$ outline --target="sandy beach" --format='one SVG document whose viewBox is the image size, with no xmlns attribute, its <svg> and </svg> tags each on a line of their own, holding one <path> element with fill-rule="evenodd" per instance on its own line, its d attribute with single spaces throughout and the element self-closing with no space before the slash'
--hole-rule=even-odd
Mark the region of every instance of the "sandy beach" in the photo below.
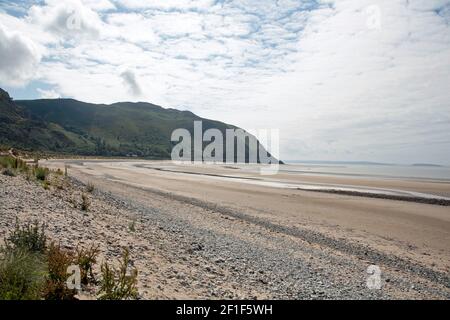
<svg viewBox="0 0 450 320">
<path fill-rule="evenodd" d="M 200 255 L 231 268 L 226 272 L 243 272 L 239 267 L 253 265 L 266 277 L 262 282 L 264 289 L 258 297 L 291 298 L 427 298 L 449 297 L 450 244 L 450 215 L 449 206 L 300 190 L 290 185 L 333 185 L 357 187 L 361 189 L 393 190 L 397 192 L 409 192 L 444 198 L 450 196 L 450 184 L 431 180 L 340 177 L 290 174 L 283 171 L 274 176 L 261 177 L 254 166 L 193 165 L 175 166 L 171 162 L 161 161 L 49 160 L 40 163 L 51 168 L 63 168 L 68 165 L 69 175 L 85 183 L 91 182 L 100 190 L 144 210 L 157 225 L 166 224 L 178 230 L 180 239 L 190 239 L 191 243 L 201 243 Z M 379 265 L 383 273 L 383 290 L 368 290 L 365 285 L 367 266 Z M 244 261 L 238 267 L 229 261 Z M 241 282 L 247 282 L 240 273 Z M 197 269 L 192 264 L 187 269 Z"/>
</svg>

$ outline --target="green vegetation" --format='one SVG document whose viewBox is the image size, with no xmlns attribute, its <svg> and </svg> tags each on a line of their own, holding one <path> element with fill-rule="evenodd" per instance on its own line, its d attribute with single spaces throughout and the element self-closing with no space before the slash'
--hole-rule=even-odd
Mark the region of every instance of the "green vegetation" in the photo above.
<svg viewBox="0 0 450 320">
<path fill-rule="evenodd" d="M 86 285 L 90 283 L 97 283 L 93 271 L 93 267 L 97 261 L 96 260 L 99 253 L 99 245 L 93 245 L 89 248 L 85 249 L 77 247 L 76 252 L 76 256 L 75 260 L 77 265 L 80 267 L 81 273 L 81 283 Z"/>
<path fill-rule="evenodd" d="M 58 245 L 51 243 L 48 249 L 46 257 L 48 268 L 48 274 L 46 278 L 45 286 L 42 291 L 42 297 L 46 300 L 74 300 L 77 293 L 76 290 L 68 288 L 66 283 L 68 276 L 67 270 L 70 265 L 74 264 L 74 254 L 68 250 L 64 250 Z"/>
<path fill-rule="evenodd" d="M 24 100 L 12 101 L 7 93 L 0 89 L 0 144 L 7 145 L 24 150 L 29 150 L 61 154 L 89 156 L 116 156 L 142 157 L 156 159 L 169 159 L 174 144 L 171 140 L 171 134 L 175 129 L 184 128 L 193 134 L 194 121 L 203 120 L 203 129 L 217 128 L 224 134 L 226 129 L 235 127 L 221 122 L 200 118 L 191 112 L 172 109 L 165 109 L 159 106 L 148 103 L 135 103 L 125 102 L 108 105 L 92 104 L 82 102 L 71 99 L 60 99 Z"/>
<path fill-rule="evenodd" d="M 5 246 L 0 249 L 0 300 L 20 300 L 39 299 L 45 284 L 46 267 L 44 253 L 46 249 L 46 237 L 44 231 L 44 225 L 40 226 L 37 222 L 33 224 L 27 223 L 22 227 L 16 219 L 15 228 L 9 237 L 5 239 Z"/>
<path fill-rule="evenodd" d="M 129 261 L 129 253 L 126 248 L 122 254 L 122 258 L 119 269 L 112 268 L 106 262 L 101 265 L 102 276 L 99 300 L 117 300 L 134 299 L 138 296 L 137 285 L 137 280 L 138 270 L 133 268 L 129 273 L 128 271 Z"/>
<path fill-rule="evenodd" d="M 36 167 L 34 170 L 36 179 L 42 181 L 46 181 L 47 177 L 49 173 L 49 169 L 40 167 Z"/>
<path fill-rule="evenodd" d="M 21 249 L 35 253 L 44 253 L 46 249 L 46 244 L 45 225 L 39 225 L 37 221 L 33 224 L 29 223 L 25 223 L 24 225 L 20 225 L 18 219 L 16 219 L 15 227 L 13 231 L 10 235 L 5 241 L 6 248 L 16 248 Z"/>
<path fill-rule="evenodd" d="M 44 287 L 45 281 L 44 274 L 45 276 L 46 270 L 45 263 L 41 255 L 19 248 L 6 250 L 3 248 L 0 253 L 0 300 L 40 300 L 42 288 Z"/>
<path fill-rule="evenodd" d="M 48 239 L 45 233 L 45 226 L 37 223 L 26 223 L 22 225 L 17 220 L 15 227 L 11 234 L 6 238 L 4 247 L 0 247 L 0 300 L 75 300 L 78 291 L 74 289 L 69 289 L 66 282 L 69 276 L 68 267 L 74 265 L 80 267 L 81 285 L 96 285 L 98 282 L 95 277 L 93 269 L 100 251 L 98 245 L 93 245 L 85 249 L 77 247 L 75 251 L 67 250 L 52 242 L 47 246 Z M 119 269 L 114 269 L 105 261 L 101 266 L 102 277 L 100 281 L 99 299 L 109 300 L 128 299 L 136 298 L 138 294 L 137 287 L 137 270 L 133 268 L 128 275 L 128 266 L 130 262 L 128 249 L 123 254 Z"/>
<path fill-rule="evenodd" d="M 13 156 L 9 155 L 5 156 L 0 156 L 0 168 L 3 175 L 9 176 L 13 177 L 22 172 L 27 173 L 29 169 L 28 165 L 22 160 Z"/>
</svg>

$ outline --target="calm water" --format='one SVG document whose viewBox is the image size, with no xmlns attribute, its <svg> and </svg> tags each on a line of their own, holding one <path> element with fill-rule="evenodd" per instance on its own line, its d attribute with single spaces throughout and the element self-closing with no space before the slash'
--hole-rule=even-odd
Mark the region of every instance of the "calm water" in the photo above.
<svg viewBox="0 0 450 320">
<path fill-rule="evenodd" d="M 373 165 L 345 163 L 334 164 L 326 163 L 322 164 L 317 162 L 313 163 L 297 162 L 287 162 L 288 166 L 282 166 L 281 170 L 302 173 L 325 175 L 367 176 L 372 176 L 399 178 L 408 178 L 431 179 L 450 181 L 450 167 L 446 166 L 441 166 L 437 167 L 431 166 L 419 166 L 397 165 Z"/>
</svg>

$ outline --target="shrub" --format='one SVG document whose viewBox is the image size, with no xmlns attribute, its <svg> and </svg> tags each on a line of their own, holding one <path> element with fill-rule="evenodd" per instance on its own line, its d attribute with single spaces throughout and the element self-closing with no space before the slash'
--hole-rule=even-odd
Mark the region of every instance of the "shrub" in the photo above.
<svg viewBox="0 0 450 320">
<path fill-rule="evenodd" d="M 101 287 L 99 291 L 99 300 L 119 300 L 134 299 L 138 297 L 137 284 L 137 277 L 138 273 L 137 269 L 133 269 L 128 275 L 129 252 L 126 248 L 122 254 L 122 258 L 119 269 L 112 268 L 105 261 L 101 266 L 102 279 L 101 282 Z"/>
<path fill-rule="evenodd" d="M 72 252 L 61 249 L 60 245 L 56 245 L 51 243 L 47 251 L 48 274 L 43 291 L 43 297 L 47 300 L 74 300 L 77 293 L 76 289 L 68 289 L 66 282 L 69 276 L 67 270 L 70 265 L 75 264 L 75 258 Z"/>
<path fill-rule="evenodd" d="M 27 223 L 21 227 L 17 218 L 15 227 L 12 233 L 5 241 L 7 249 L 22 249 L 37 253 L 44 253 L 46 248 L 46 244 L 47 238 L 45 234 L 45 224 L 39 225 L 38 221 L 33 224 Z"/>
<path fill-rule="evenodd" d="M 88 210 L 90 206 L 90 202 L 88 196 L 86 194 L 82 194 L 82 198 L 81 209 L 83 211 L 88 211 Z"/>
<path fill-rule="evenodd" d="M 49 171 L 47 168 L 37 167 L 35 169 L 35 176 L 37 180 L 44 181 L 46 180 L 48 175 Z"/>
<path fill-rule="evenodd" d="M 0 300 L 39 300 L 44 283 L 45 265 L 41 254 L 34 253 L 27 250 L 16 248 L 10 248 L 6 249 L 3 249 L 2 256 L 0 260 Z"/>
<path fill-rule="evenodd" d="M 81 275 L 81 283 L 86 285 L 90 283 L 96 283 L 95 277 L 93 273 L 93 267 L 96 262 L 96 259 L 99 253 L 99 245 L 93 245 L 86 249 L 81 249 L 77 247 L 76 252 L 76 264 L 80 267 Z"/>
<path fill-rule="evenodd" d="M 5 168 L 10 168 L 19 171 L 27 171 L 28 169 L 28 165 L 22 160 L 18 158 L 11 156 L 0 156 L 0 167 Z"/>
<path fill-rule="evenodd" d="M 0 166 L 4 168 L 15 168 L 17 165 L 15 161 L 15 158 L 10 156 L 0 156 Z"/>
</svg>

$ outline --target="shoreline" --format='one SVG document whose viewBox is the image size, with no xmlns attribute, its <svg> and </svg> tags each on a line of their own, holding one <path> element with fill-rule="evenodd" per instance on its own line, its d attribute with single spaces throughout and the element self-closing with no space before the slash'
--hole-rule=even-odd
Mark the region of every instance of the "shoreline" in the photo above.
<svg viewBox="0 0 450 320">
<path fill-rule="evenodd" d="M 49 236 L 69 247 L 100 244 L 101 259 L 115 260 L 124 246 L 129 248 L 133 266 L 139 270 L 138 285 L 141 299 L 448 299 L 450 295 L 449 279 L 450 261 L 445 244 L 449 234 L 447 210 L 441 206 L 380 199 L 371 199 L 290 189 L 273 188 L 243 183 L 234 179 L 213 179 L 197 174 L 187 174 L 136 167 L 136 163 L 72 162 L 68 168 L 69 184 L 62 189 L 50 181 L 47 189 L 21 176 L 11 177 L 0 175 L 0 201 L 5 204 L 0 209 L 0 229 L 4 234 L 11 230 L 16 216 L 22 221 L 37 219 L 48 226 Z M 367 266 L 374 264 L 380 266 L 383 274 L 383 290 L 370 290 L 365 286 Z M 89 197 L 90 207 L 87 212 L 81 211 L 79 205 L 83 193 Z M 42 161 L 52 169 L 63 168 L 69 161 Z M 214 175 L 222 169 L 200 168 Z M 88 192 L 88 186 L 93 186 L 93 192 Z"/>
</svg>

